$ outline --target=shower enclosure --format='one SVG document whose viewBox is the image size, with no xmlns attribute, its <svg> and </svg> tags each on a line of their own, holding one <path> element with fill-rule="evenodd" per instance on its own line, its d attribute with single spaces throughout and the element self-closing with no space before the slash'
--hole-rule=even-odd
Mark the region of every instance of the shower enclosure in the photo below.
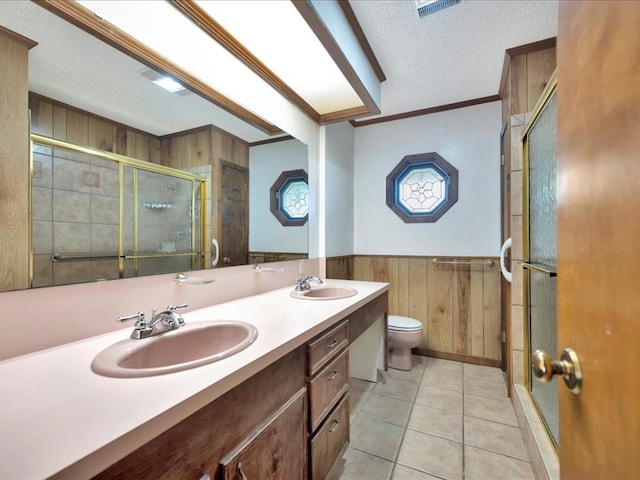
<svg viewBox="0 0 640 480">
<path fill-rule="evenodd" d="M 32 240 L 31 257 L 32 287 L 45 286 L 203 269 L 205 177 L 101 150 L 81 146 L 32 134 L 31 210 Z"/>
<path fill-rule="evenodd" d="M 523 134 L 523 154 L 524 227 L 524 278 L 525 298 L 527 303 L 529 359 L 535 350 L 543 350 L 549 353 L 552 358 L 557 358 L 556 299 L 557 295 L 556 206 L 556 162 L 557 98 L 554 78 L 538 104 L 528 125 Z M 539 411 L 553 443 L 558 447 L 558 409 L 557 382 L 546 383 L 533 379 L 529 376 L 529 386 L 532 398 Z"/>
</svg>

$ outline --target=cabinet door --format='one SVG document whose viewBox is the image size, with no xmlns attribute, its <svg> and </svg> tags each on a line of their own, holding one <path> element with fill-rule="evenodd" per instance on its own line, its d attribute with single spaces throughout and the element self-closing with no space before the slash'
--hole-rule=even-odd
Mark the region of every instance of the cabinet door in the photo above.
<svg viewBox="0 0 640 480">
<path fill-rule="evenodd" d="M 306 389 L 303 388 L 282 407 L 271 416 L 251 435 L 221 461 L 222 479 L 227 480 L 290 480 L 305 479 L 307 470 L 306 425 Z"/>
</svg>

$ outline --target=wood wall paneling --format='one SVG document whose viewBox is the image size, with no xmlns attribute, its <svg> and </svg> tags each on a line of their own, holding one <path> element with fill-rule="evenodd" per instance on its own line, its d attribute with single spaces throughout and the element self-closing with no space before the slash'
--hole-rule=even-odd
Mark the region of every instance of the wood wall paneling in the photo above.
<svg viewBox="0 0 640 480">
<path fill-rule="evenodd" d="M 527 73 L 526 71 L 527 101 L 526 112 L 532 112 L 536 104 L 539 99 L 556 67 L 556 48 L 554 47 L 528 53 L 526 55 Z"/>
<path fill-rule="evenodd" d="M 5 291 L 25 288 L 29 286 L 29 180 L 29 149 L 28 134 L 29 130 L 27 81 L 28 77 L 28 52 L 30 45 L 25 39 L 2 29 L 0 33 L 0 70 L 2 74 L 0 98 L 0 182 L 0 247 L 3 251 L 13 253 L 0 256 L 0 291 Z"/>
<path fill-rule="evenodd" d="M 500 297 L 493 294 L 493 292 L 500 291 L 501 279 L 501 274 L 496 266 L 490 267 L 485 266 L 483 274 L 483 319 L 484 331 L 483 335 L 484 341 L 484 357 L 497 360 L 501 359 L 502 355 L 502 331 L 501 310 Z"/>
<path fill-rule="evenodd" d="M 527 112 L 527 55 L 523 55 L 512 58 L 510 72 L 510 91 L 511 115 Z"/>
<path fill-rule="evenodd" d="M 420 321 L 423 325 L 423 338 L 421 345 L 426 348 L 429 333 L 428 314 L 428 286 L 429 282 L 428 271 L 428 260 L 425 258 L 412 258 L 408 263 L 408 279 L 407 292 L 408 310 L 407 315 Z"/>
<path fill-rule="evenodd" d="M 453 289 L 452 293 L 453 299 L 453 351 L 457 353 L 467 354 L 471 354 L 471 272 L 472 268 L 471 265 L 453 265 Z"/>
<path fill-rule="evenodd" d="M 428 268 L 429 283 L 428 284 L 428 326 L 427 349 L 448 352 L 453 352 L 453 266 L 449 264 L 444 264 L 434 265 L 431 261 Z"/>
<path fill-rule="evenodd" d="M 485 331 L 484 326 L 484 301 L 485 297 L 484 272 L 485 266 L 481 269 L 476 267 L 472 270 L 470 278 L 471 289 L 470 296 L 470 302 L 471 306 L 470 311 L 470 355 L 477 357 L 485 357 L 484 340 Z M 489 297 L 500 296 L 501 290 L 488 292 Z"/>
<path fill-rule="evenodd" d="M 423 341 L 417 350 L 422 354 L 500 367 L 502 361 L 501 346 L 501 334 L 502 330 L 500 276 L 496 258 L 492 266 L 479 264 L 469 265 L 433 264 L 433 258 L 427 257 L 399 256 L 401 257 L 357 255 L 353 258 L 353 276 L 349 275 L 349 264 L 343 257 L 327 258 L 327 278 L 339 278 L 390 283 L 389 296 L 389 314 L 409 316 L 418 320 L 423 324 Z M 447 258 L 447 260 L 478 262 L 479 258 Z"/>
</svg>

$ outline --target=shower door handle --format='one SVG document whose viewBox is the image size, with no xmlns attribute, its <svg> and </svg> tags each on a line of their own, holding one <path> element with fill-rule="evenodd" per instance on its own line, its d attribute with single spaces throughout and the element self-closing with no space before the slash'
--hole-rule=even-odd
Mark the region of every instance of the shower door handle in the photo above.
<svg viewBox="0 0 640 480">
<path fill-rule="evenodd" d="M 214 238 L 212 240 L 212 245 L 215 249 L 215 255 L 213 260 L 212 261 L 212 267 L 214 267 L 218 265 L 220 249 L 218 241 Z"/>
<path fill-rule="evenodd" d="M 532 356 L 532 366 L 533 374 L 541 381 L 546 383 L 551 381 L 554 375 L 562 375 L 565 383 L 569 390 L 576 395 L 580 393 L 583 376 L 578 356 L 574 350 L 570 348 L 566 348 L 563 352 L 560 360 L 552 360 L 550 355 L 546 352 L 541 350 L 536 350 Z"/>
<path fill-rule="evenodd" d="M 501 248 L 500 257 L 500 270 L 502 274 L 506 281 L 510 283 L 512 282 L 512 273 L 507 269 L 506 264 L 506 251 L 512 247 L 512 238 L 510 237 L 506 239 Z"/>
</svg>

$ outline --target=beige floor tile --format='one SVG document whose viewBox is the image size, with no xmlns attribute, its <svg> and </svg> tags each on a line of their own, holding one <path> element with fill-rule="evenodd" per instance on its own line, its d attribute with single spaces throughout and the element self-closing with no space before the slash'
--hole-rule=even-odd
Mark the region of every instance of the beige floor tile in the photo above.
<svg viewBox="0 0 640 480">
<path fill-rule="evenodd" d="M 469 417 L 465 417 L 464 422 L 464 439 L 465 445 L 477 447 L 492 452 L 529 462 L 529 457 L 519 428 L 477 418 Z"/>
<path fill-rule="evenodd" d="M 457 413 L 421 405 L 415 405 L 411 413 L 411 416 L 408 424 L 408 428 L 414 430 L 455 441 L 459 442 L 463 442 L 463 428 L 462 415 Z"/>
<path fill-rule="evenodd" d="M 514 426 L 518 425 L 517 421 L 511 400 L 507 397 L 502 399 L 482 397 L 475 395 L 464 395 L 464 415 L 488 420 Z"/>
<path fill-rule="evenodd" d="M 418 363 L 417 365 L 414 361 L 414 367 L 409 371 L 407 371 L 390 368 L 385 372 L 383 371 L 379 371 L 379 375 L 381 375 L 400 379 L 405 380 L 416 383 L 420 383 L 424 369 L 424 365 Z"/>
<path fill-rule="evenodd" d="M 478 449 L 470 446 L 465 446 L 465 480 L 485 480 L 489 479 L 496 480 L 534 480 L 534 475 L 530 463 Z"/>
<path fill-rule="evenodd" d="M 461 480 L 463 476 L 463 457 L 462 444 L 411 430 L 407 430 L 398 457 L 398 463 L 411 468 L 440 477 L 452 480 Z"/>
<path fill-rule="evenodd" d="M 351 425 L 351 447 L 364 452 L 378 456 L 391 461 L 395 461 L 401 444 L 404 432 L 404 428 L 377 420 L 361 414 L 360 413 Z"/>
<path fill-rule="evenodd" d="M 353 448 L 348 448 L 343 457 L 337 466 L 335 473 L 340 480 L 389 480 L 393 467 L 393 463 L 372 455 L 356 450 Z"/>
<path fill-rule="evenodd" d="M 461 373 L 462 371 L 463 363 L 454 361 L 431 357 L 424 357 L 425 369 L 431 369 L 446 370 L 452 372 Z"/>
<path fill-rule="evenodd" d="M 402 465 L 396 465 L 392 475 L 391 480 L 440 480 L 439 478 L 420 471 L 409 468 Z"/>
<path fill-rule="evenodd" d="M 406 427 L 413 404 L 410 402 L 387 396 L 370 393 L 367 401 L 360 412 L 365 416 L 403 427 Z"/>
<path fill-rule="evenodd" d="M 407 381 L 407 380 L 396 379 L 391 377 L 387 377 L 380 380 L 373 389 L 373 393 L 389 396 L 412 402 L 415 400 L 415 397 L 419 384 Z"/>
<path fill-rule="evenodd" d="M 359 390 L 355 388 L 350 388 L 350 421 L 353 421 L 355 417 L 359 414 L 371 394 L 371 393 L 363 390 Z"/>
<path fill-rule="evenodd" d="M 463 413 L 463 396 L 462 392 L 458 392 L 429 385 L 421 385 L 418 390 L 415 402 L 417 404 L 429 406 L 459 413 Z"/>
<path fill-rule="evenodd" d="M 464 364 L 464 377 L 472 377 L 485 380 L 490 381 L 505 383 L 504 372 L 498 368 L 478 365 L 468 364 Z"/>
<path fill-rule="evenodd" d="M 463 381 L 462 370 L 457 371 L 453 370 L 446 370 L 435 368 L 430 368 L 427 366 L 422 378 L 421 385 L 430 385 L 460 392 L 463 392 Z"/>
<path fill-rule="evenodd" d="M 507 398 L 507 389 L 506 384 L 500 382 L 488 381 L 473 377 L 464 377 L 464 393 L 493 398 L 499 398 L 497 399 Z"/>
<path fill-rule="evenodd" d="M 360 379 L 354 378 L 350 378 L 349 382 L 351 389 L 356 389 L 364 391 L 371 392 L 375 388 L 376 384 L 375 382 L 371 382 Z"/>
</svg>

